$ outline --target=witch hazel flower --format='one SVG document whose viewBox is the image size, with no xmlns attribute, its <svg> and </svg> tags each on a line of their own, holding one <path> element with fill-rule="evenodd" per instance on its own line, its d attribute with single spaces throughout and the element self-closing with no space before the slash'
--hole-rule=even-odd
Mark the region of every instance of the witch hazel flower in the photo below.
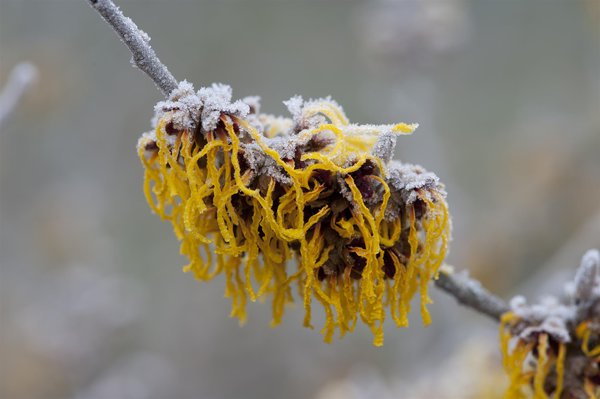
<svg viewBox="0 0 600 399">
<path fill-rule="evenodd" d="M 195 91 L 190 83 L 183 81 L 167 100 L 157 104 L 153 130 L 141 136 L 137 150 L 145 170 L 145 193 L 151 209 L 162 218 L 172 223 L 176 237 L 181 241 L 181 253 L 190 260 L 184 268 L 201 280 L 210 280 L 223 273 L 226 280 L 225 294 L 232 299 L 232 315 L 243 323 L 246 319 L 246 303 L 263 297 L 271 299 L 273 327 L 281 323 L 286 306 L 294 301 L 292 286 L 296 286 L 305 312 L 304 325 L 312 328 L 312 310 L 315 302 L 324 308 L 326 319 L 322 332 L 329 343 L 337 330 L 340 335 L 353 331 L 359 319 L 372 329 L 375 345 L 383 345 L 383 326 L 387 309 L 397 326 L 407 326 L 411 299 L 418 294 L 424 323 L 430 323 L 428 283 L 435 276 L 446 254 L 450 232 L 450 224 L 444 188 L 436 176 L 420 167 L 391 160 L 398 135 L 411 134 L 417 126 L 408 124 L 372 125 L 351 124 L 340 106 L 330 98 L 305 101 L 298 95 L 286 102 L 292 118 L 284 118 L 260 113 L 259 98 L 253 97 L 233 102 L 229 86 L 217 84 Z"/>
<path fill-rule="evenodd" d="M 515 297 L 511 302 L 511 310 L 502 317 L 500 329 L 500 337 L 505 369 L 510 381 L 505 398 L 597 398 L 600 394 L 600 282 L 598 275 L 600 264 L 600 251 L 591 249 L 583 257 L 574 279 L 565 286 L 564 295 L 560 298 L 549 296 L 536 304 L 528 305 L 523 297 Z"/>
</svg>

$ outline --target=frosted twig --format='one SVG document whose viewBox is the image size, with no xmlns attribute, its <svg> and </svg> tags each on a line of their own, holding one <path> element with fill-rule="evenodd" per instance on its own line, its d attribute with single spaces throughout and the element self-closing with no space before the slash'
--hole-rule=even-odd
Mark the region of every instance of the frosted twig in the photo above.
<svg viewBox="0 0 600 399">
<path fill-rule="evenodd" d="M 439 274 L 439 278 L 435 281 L 435 285 L 439 288 L 455 298 L 461 304 L 471 308 L 496 320 L 499 321 L 502 315 L 510 310 L 508 305 L 501 299 L 492 294 L 481 285 L 478 281 L 469 277 L 465 273 L 457 274 L 448 266 L 444 266 Z"/>
<path fill-rule="evenodd" d="M 12 113 L 25 93 L 37 78 L 38 74 L 37 68 L 32 64 L 28 62 L 22 62 L 14 67 L 10 74 L 3 90 L 0 94 L 0 127 L 5 122 Z"/>
<path fill-rule="evenodd" d="M 150 38 L 146 33 L 139 29 L 135 23 L 129 18 L 124 16 L 118 7 L 110 0 L 87 0 L 90 4 L 117 33 L 133 55 L 132 62 L 152 79 L 166 97 L 176 88 L 178 83 L 165 65 L 160 60 L 152 48 L 149 44 Z"/>
<path fill-rule="evenodd" d="M 595 249 L 588 251 L 582 258 L 580 266 L 577 271 L 574 281 L 574 294 L 576 301 L 583 302 L 589 301 L 592 296 L 594 288 L 597 282 L 598 273 L 598 269 L 600 266 L 600 252 Z"/>
</svg>

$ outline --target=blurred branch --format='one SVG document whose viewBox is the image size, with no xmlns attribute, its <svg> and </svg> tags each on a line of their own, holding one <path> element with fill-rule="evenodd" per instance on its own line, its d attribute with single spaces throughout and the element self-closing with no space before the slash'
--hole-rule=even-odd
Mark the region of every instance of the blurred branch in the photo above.
<svg viewBox="0 0 600 399">
<path fill-rule="evenodd" d="M 135 23 L 129 18 L 124 16 L 118 7 L 110 0 L 87 0 L 90 4 L 117 33 L 133 55 L 132 62 L 152 79 L 166 97 L 177 87 L 177 81 L 169 71 L 167 67 L 161 62 L 152 48 L 149 44 L 150 38 L 146 33 L 139 29 Z"/>
<path fill-rule="evenodd" d="M 6 84 L 0 95 L 0 126 L 4 125 L 3 124 L 14 111 L 24 94 L 36 80 L 38 75 L 38 70 L 34 65 L 28 62 L 22 62 L 14 67 L 9 76 Z"/>
<path fill-rule="evenodd" d="M 444 266 L 439 274 L 439 278 L 435 281 L 435 285 L 439 288 L 455 298 L 461 304 L 471 308 L 494 319 L 499 322 L 501 316 L 509 310 L 508 305 L 500 298 L 492 294 L 482 286 L 480 282 L 471 278 L 465 273 L 457 274 L 448 266 Z"/>
</svg>

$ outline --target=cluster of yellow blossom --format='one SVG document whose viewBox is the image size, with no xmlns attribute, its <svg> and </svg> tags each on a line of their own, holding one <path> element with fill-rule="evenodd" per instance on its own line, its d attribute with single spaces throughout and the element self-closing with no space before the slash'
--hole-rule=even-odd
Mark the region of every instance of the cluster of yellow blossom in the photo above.
<svg viewBox="0 0 600 399">
<path fill-rule="evenodd" d="M 502 316 L 500 328 L 500 338 L 504 366 L 510 381 L 505 397 L 509 399 L 536 398 L 534 399 L 586 398 L 593 399 L 600 398 L 600 281 L 598 277 L 600 265 L 600 252 L 591 249 L 583 257 L 574 281 L 567 284 L 563 298 L 547 297 L 537 304 L 527 305 L 523 297 L 515 297 L 511 303 L 511 310 Z"/>
<path fill-rule="evenodd" d="M 418 292 L 421 299 L 421 312 L 425 323 L 430 322 L 427 310 L 429 281 L 434 278 L 446 254 L 450 227 L 444 189 L 435 175 L 417 166 L 390 161 L 397 135 L 411 133 L 417 125 L 351 125 L 340 106 L 331 99 L 304 101 L 298 96 L 286 103 L 292 114 L 290 119 L 259 113 L 256 98 L 231 103 L 230 88 L 218 84 L 193 93 L 192 86 L 184 82 L 168 101 L 158 104 L 154 131 L 144 134 L 138 144 L 139 155 L 145 169 L 145 193 L 151 209 L 162 218 L 171 222 L 176 236 L 181 242 L 181 253 L 190 259 L 184 270 L 193 272 L 199 280 L 209 280 L 222 273 L 226 278 L 225 294 L 232 299 L 231 315 L 245 322 L 247 301 L 269 296 L 272 301 L 272 326 L 280 324 L 287 304 L 293 301 L 291 286 L 297 284 L 305 312 L 304 326 L 311 327 L 311 306 L 315 300 L 323 306 L 327 320 L 322 331 L 328 343 L 337 329 L 342 336 L 354 329 L 359 318 L 372 329 L 375 345 L 383 345 L 383 325 L 387 307 L 397 326 L 407 326 L 411 299 Z"/>
<path fill-rule="evenodd" d="M 564 376 L 564 364 L 566 352 L 566 344 L 555 340 L 547 333 L 541 333 L 531 340 L 525 340 L 517 338 L 513 340 L 511 329 L 519 323 L 519 319 L 514 314 L 509 312 L 503 316 L 500 329 L 501 347 L 504 368 L 509 378 L 509 386 L 505 396 L 508 399 L 523 399 L 533 397 L 537 399 L 549 398 L 548 391 L 554 394 L 554 398 L 559 399 L 562 393 Z"/>
</svg>

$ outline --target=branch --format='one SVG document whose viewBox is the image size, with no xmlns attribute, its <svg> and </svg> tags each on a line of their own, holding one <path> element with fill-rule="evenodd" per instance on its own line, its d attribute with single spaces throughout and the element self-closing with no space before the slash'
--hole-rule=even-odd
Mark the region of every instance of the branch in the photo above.
<svg viewBox="0 0 600 399">
<path fill-rule="evenodd" d="M 124 16 L 117 6 L 110 0 L 87 0 L 90 4 L 117 33 L 133 55 L 132 62 L 152 79 L 166 97 L 177 87 L 177 81 L 169 71 L 167 67 L 161 62 L 152 48 L 149 44 L 150 38 L 146 33 L 139 29 L 135 23 L 129 18 Z"/>
<path fill-rule="evenodd" d="M 125 16 L 111 0 L 87 0 L 90 4 L 117 33 L 133 55 L 133 61 L 137 67 L 146 73 L 167 97 L 179 84 L 163 63 L 159 59 L 149 44 L 150 38 L 145 32 L 141 31 L 131 19 Z M 472 308 L 496 320 L 500 319 L 501 315 L 509 310 L 506 303 L 483 288 L 479 282 L 464 275 L 457 275 L 447 268 L 439 273 L 439 277 L 435 282 L 436 286 L 456 298 L 459 303 Z"/>
<path fill-rule="evenodd" d="M 21 99 L 25 93 L 37 79 L 38 74 L 38 70 L 33 64 L 26 62 L 22 62 L 14 67 L 9 76 L 6 84 L 3 90 L 0 94 L 0 127 L 4 123 L 13 112 Z"/>
<path fill-rule="evenodd" d="M 444 266 L 439 274 L 439 278 L 435 281 L 435 285 L 439 288 L 455 298 L 462 305 L 469 307 L 498 321 L 500 320 L 501 316 L 509 310 L 508 305 L 501 299 L 492 294 L 483 287 L 478 281 L 473 279 L 462 273 L 458 274 L 454 273 L 451 267 Z"/>
</svg>

